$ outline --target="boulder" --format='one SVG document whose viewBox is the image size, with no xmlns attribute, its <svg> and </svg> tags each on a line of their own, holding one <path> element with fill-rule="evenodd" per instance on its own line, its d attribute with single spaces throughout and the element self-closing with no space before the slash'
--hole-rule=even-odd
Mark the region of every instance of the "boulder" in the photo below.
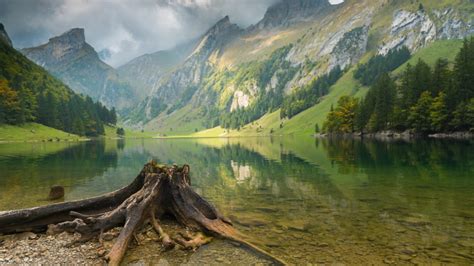
<svg viewBox="0 0 474 266">
<path fill-rule="evenodd" d="M 55 200 L 59 199 L 64 198 L 65 193 L 64 188 L 63 186 L 55 185 L 56 186 L 52 186 L 49 193 L 48 200 Z"/>
</svg>

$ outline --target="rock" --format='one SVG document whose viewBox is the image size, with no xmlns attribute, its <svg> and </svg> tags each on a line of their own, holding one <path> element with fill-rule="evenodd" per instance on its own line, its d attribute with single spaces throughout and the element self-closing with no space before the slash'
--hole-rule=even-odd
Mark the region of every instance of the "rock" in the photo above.
<svg viewBox="0 0 474 266">
<path fill-rule="evenodd" d="M 412 257 L 408 255 L 403 254 L 399 256 L 400 259 L 405 261 L 409 261 L 412 260 Z"/>
<path fill-rule="evenodd" d="M 322 248 L 330 246 L 328 245 L 330 244 L 323 242 L 322 242 L 318 244 L 318 247 L 322 247 Z"/>
<path fill-rule="evenodd" d="M 59 199 L 64 198 L 65 193 L 64 188 L 64 187 L 57 185 L 53 186 L 52 186 L 49 193 L 48 200 L 55 200 Z"/>
<path fill-rule="evenodd" d="M 408 255 L 412 255 L 416 254 L 416 250 L 412 249 L 414 248 L 407 247 L 405 249 L 404 247 L 401 251 L 401 253 Z"/>
<path fill-rule="evenodd" d="M 329 69 L 333 69 L 338 66 L 342 69 L 344 69 L 348 66 L 359 60 L 366 51 L 368 38 L 368 27 L 359 27 L 345 33 L 342 38 L 333 49 L 331 53 L 331 58 L 330 62 Z"/>
<path fill-rule="evenodd" d="M 102 240 L 109 241 L 113 240 L 115 236 L 113 236 L 115 235 L 109 232 L 105 233 L 104 233 L 102 237 L 104 239 Z"/>
<path fill-rule="evenodd" d="M 104 257 L 106 255 L 107 251 L 105 249 L 101 248 L 97 250 L 97 253 L 99 257 Z"/>
<path fill-rule="evenodd" d="M 398 219 L 397 221 L 403 224 L 409 225 L 412 226 L 428 226 L 432 224 L 431 222 L 427 220 L 422 217 L 409 216 L 401 219 Z"/>
<path fill-rule="evenodd" d="M 474 248 L 474 240 L 459 240 L 458 243 L 460 246 L 470 248 Z"/>
<path fill-rule="evenodd" d="M 11 47 L 12 47 L 12 43 L 11 40 L 8 35 L 5 29 L 3 24 L 1 22 L 0 24 L 0 41 L 4 42 L 6 44 Z"/>
<path fill-rule="evenodd" d="M 38 237 L 35 233 L 29 232 L 22 232 L 24 233 L 15 234 L 13 237 L 14 239 L 18 241 L 27 240 L 37 239 Z"/>
</svg>

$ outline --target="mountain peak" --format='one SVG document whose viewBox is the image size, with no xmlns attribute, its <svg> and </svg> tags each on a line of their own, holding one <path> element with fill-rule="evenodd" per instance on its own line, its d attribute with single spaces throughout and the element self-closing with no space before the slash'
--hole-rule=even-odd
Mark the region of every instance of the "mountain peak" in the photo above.
<svg viewBox="0 0 474 266">
<path fill-rule="evenodd" d="M 282 0 L 268 8 L 263 18 L 255 27 L 260 29 L 267 28 L 271 28 L 281 26 L 287 26 L 295 22 L 301 21 L 307 19 L 307 18 L 316 16 L 329 9 L 331 5 L 328 0 Z"/>
<path fill-rule="evenodd" d="M 50 42 L 66 42 L 72 44 L 84 44 L 85 42 L 85 38 L 84 29 L 82 28 L 74 28 L 58 36 L 49 39 Z"/>
<path fill-rule="evenodd" d="M 35 47 L 22 49 L 22 52 L 27 55 L 30 59 L 43 66 L 48 67 L 62 61 L 65 62 L 69 61 L 81 56 L 88 55 L 98 58 L 98 55 L 92 47 L 86 43 L 85 38 L 84 29 L 80 28 L 74 28 L 58 36 L 50 38 L 48 43 Z"/>
<path fill-rule="evenodd" d="M 230 19 L 228 15 L 225 16 L 225 17 L 221 19 L 209 29 L 206 35 L 213 34 L 219 34 L 225 31 L 233 31 L 240 30 L 239 26 L 230 22 Z"/>
<path fill-rule="evenodd" d="M 6 43 L 7 45 L 12 46 L 12 43 L 7 33 L 3 24 L 1 22 L 0 24 L 0 41 L 2 41 Z"/>
<path fill-rule="evenodd" d="M 218 50 L 231 40 L 239 35 L 243 30 L 236 24 L 231 24 L 229 16 L 225 16 L 225 17 L 221 19 L 204 34 L 199 44 L 195 50 L 192 54 L 200 53 L 205 51 L 206 57 L 214 51 Z"/>
</svg>

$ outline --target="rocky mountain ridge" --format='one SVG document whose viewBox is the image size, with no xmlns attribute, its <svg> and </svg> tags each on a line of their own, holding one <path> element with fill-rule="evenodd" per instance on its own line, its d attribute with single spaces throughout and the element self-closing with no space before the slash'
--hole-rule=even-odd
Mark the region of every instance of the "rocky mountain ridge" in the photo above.
<svg viewBox="0 0 474 266">
<path fill-rule="evenodd" d="M 9 45 L 10 46 L 12 46 L 12 42 L 7 33 L 3 24 L 1 22 L 0 24 L 0 41 L 1 41 Z"/>
<path fill-rule="evenodd" d="M 294 1 L 284 0 L 270 7 L 261 21 L 245 30 L 239 28 L 231 23 L 229 17 L 223 18 L 202 37 L 196 48 L 183 63 L 178 65 L 168 74 L 160 78 L 153 88 L 149 96 L 135 111 L 135 116 L 128 121 L 132 123 L 139 121 L 149 129 L 159 129 L 183 107 L 188 106 L 186 110 L 194 110 L 202 115 L 208 115 L 211 109 L 217 109 L 219 113 L 231 112 L 252 107 L 266 94 L 283 93 L 283 97 L 311 82 L 314 78 L 326 73 L 338 66 L 343 69 L 357 64 L 366 53 L 384 54 L 393 49 L 406 46 L 413 52 L 437 40 L 463 38 L 473 33 L 474 28 L 469 17 L 459 9 L 449 6 L 435 8 L 425 3 L 426 8 L 420 8 L 406 0 L 396 2 L 388 1 L 348 0 L 334 7 L 324 0 L 302 0 Z M 253 75 L 244 75 L 240 79 L 235 77 L 269 58 L 269 51 L 273 51 L 291 43 L 291 48 L 284 57 L 291 67 L 280 68 L 270 73 L 271 77 L 264 85 Z M 222 58 L 232 58 L 232 53 L 234 58 L 249 57 L 248 63 L 222 64 Z M 290 68 L 296 74 L 286 75 Z M 190 114 L 184 121 L 191 121 Z"/>
<path fill-rule="evenodd" d="M 264 16 L 255 26 L 252 26 L 247 30 L 250 31 L 276 28 L 281 27 L 286 27 L 299 22 L 307 21 L 312 19 L 316 19 L 318 15 L 329 12 L 331 5 L 327 0 L 282 0 L 269 7 Z"/>
<path fill-rule="evenodd" d="M 135 91 L 126 83 L 120 80 L 119 76 L 115 69 L 100 60 L 99 56 L 92 46 L 87 43 L 85 38 L 84 29 L 74 28 L 58 36 L 49 39 L 48 43 L 35 47 L 23 49 L 20 51 L 31 60 L 43 67 L 71 87 L 75 92 L 85 94 L 91 96 L 94 100 L 98 100 L 109 107 L 113 107 L 120 109 L 132 106 L 136 101 Z"/>
</svg>

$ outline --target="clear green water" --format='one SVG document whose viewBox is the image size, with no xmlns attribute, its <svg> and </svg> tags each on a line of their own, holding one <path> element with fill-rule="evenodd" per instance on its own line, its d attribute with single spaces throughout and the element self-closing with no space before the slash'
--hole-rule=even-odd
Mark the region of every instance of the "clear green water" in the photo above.
<svg viewBox="0 0 474 266">
<path fill-rule="evenodd" d="M 238 228 L 263 247 L 293 264 L 320 263 L 374 264 L 387 263 L 441 263 L 474 264 L 474 143 L 470 141 L 379 142 L 375 141 L 298 139 L 288 138 L 201 139 L 189 140 L 135 140 L 77 143 L 1 144 L 0 149 L 0 210 L 44 205 L 50 186 L 58 184 L 66 187 L 66 200 L 85 198 L 117 189 L 129 183 L 137 174 L 145 162 L 153 158 L 162 163 L 187 163 L 191 165 L 193 185 L 198 192 L 217 206 L 224 214 L 232 219 Z"/>
</svg>

